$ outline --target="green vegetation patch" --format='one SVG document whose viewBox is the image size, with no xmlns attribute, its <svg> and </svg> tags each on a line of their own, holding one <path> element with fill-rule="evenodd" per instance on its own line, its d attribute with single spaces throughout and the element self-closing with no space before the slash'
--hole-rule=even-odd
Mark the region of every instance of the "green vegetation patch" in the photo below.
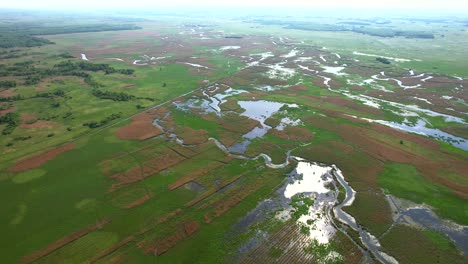
<svg viewBox="0 0 468 264">
<path fill-rule="evenodd" d="M 384 170 L 379 176 L 379 184 L 388 192 L 398 197 L 410 200 L 417 203 L 424 203 L 436 208 L 436 213 L 445 218 L 451 219 L 459 223 L 464 225 L 468 224 L 468 209 L 466 206 L 466 201 L 452 192 L 449 188 L 429 181 L 421 176 L 419 172 L 414 166 L 405 164 L 391 163 L 386 165 Z"/>
<path fill-rule="evenodd" d="M 465 263 L 462 255 L 458 253 L 458 252 L 454 245 L 446 238 L 438 234 L 431 231 L 423 231 L 404 225 L 397 225 L 384 237 L 381 240 L 381 245 L 385 248 L 386 252 L 395 257 L 396 257 L 400 264 L 411 263 Z M 403 244 L 402 241 L 406 241 Z"/>
<path fill-rule="evenodd" d="M 21 184 L 29 182 L 39 178 L 45 175 L 46 173 L 46 171 L 41 169 L 37 169 L 33 170 L 30 170 L 16 174 L 17 175 L 13 176 L 12 181 L 17 184 Z"/>
</svg>

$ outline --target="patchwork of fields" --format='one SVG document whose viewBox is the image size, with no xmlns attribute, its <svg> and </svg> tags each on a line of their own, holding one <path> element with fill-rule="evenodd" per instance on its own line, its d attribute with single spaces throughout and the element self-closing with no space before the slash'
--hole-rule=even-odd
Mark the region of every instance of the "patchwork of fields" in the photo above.
<svg viewBox="0 0 468 264">
<path fill-rule="evenodd" d="M 5 263 L 220 263 L 292 263 L 359 263 L 363 262 L 414 263 L 423 257 L 426 263 L 465 263 L 467 254 L 468 196 L 467 162 L 468 141 L 468 76 L 450 68 L 447 61 L 440 58 L 439 68 L 416 48 L 410 52 L 416 41 L 423 47 L 444 43 L 449 47 L 468 38 L 467 32 L 451 30 L 441 37 L 419 39 L 386 38 L 354 32 L 325 32 L 254 21 L 225 21 L 201 22 L 195 19 L 164 18 L 137 22 L 134 30 L 79 33 L 42 36 L 55 44 L 36 47 L 1 49 L 0 82 L 16 81 L 14 87 L 0 87 L 0 196 L 4 201 L 0 214 L 0 252 Z M 289 187 L 316 178 L 319 186 L 311 186 L 291 197 L 285 195 Z M 428 224 L 415 216 L 418 208 L 424 208 L 435 220 Z M 399 53 L 395 49 L 395 39 L 411 44 Z M 357 39 L 346 46 L 335 39 L 351 37 Z M 299 169 L 306 164 L 313 168 L 306 172 Z M 23 74 L 11 74 L 16 66 Z M 328 236 L 326 243 L 315 238 Z M 355 222 L 350 224 L 343 215 Z"/>
</svg>

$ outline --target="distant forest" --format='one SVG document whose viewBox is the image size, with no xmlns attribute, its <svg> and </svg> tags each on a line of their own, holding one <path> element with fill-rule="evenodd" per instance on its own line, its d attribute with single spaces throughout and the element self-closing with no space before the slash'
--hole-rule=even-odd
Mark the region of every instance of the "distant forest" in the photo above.
<svg viewBox="0 0 468 264">
<path fill-rule="evenodd" d="M 36 36 L 43 35 L 51 35 L 71 33 L 94 32 L 141 29 L 140 27 L 130 24 L 96 24 L 76 25 L 54 26 L 22 22 L 17 23 L 0 23 L 0 48 L 31 47 L 40 46 L 54 43 L 46 39 Z"/>
<path fill-rule="evenodd" d="M 339 23 L 342 25 L 330 24 L 324 24 L 311 22 L 301 21 L 294 21 L 272 20 L 268 20 L 260 19 L 258 20 L 254 20 L 253 22 L 265 25 L 278 25 L 282 26 L 287 29 L 293 29 L 311 31 L 329 31 L 334 32 L 339 31 L 343 32 L 344 31 L 354 32 L 368 35 L 380 37 L 397 37 L 414 38 L 431 39 L 435 38 L 434 34 L 430 32 L 417 31 L 409 30 L 396 30 L 388 28 L 376 27 L 369 23 L 359 22 L 352 22 L 348 21 Z M 378 24 L 383 24 L 381 23 L 375 23 Z"/>
</svg>

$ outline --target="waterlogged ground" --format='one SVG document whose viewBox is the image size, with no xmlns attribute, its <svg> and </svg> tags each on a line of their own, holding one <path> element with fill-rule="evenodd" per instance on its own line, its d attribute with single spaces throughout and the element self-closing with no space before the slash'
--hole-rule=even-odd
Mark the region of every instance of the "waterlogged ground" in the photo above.
<svg viewBox="0 0 468 264">
<path fill-rule="evenodd" d="M 422 258 L 427 263 L 447 260 L 451 263 L 466 263 L 466 186 L 467 114 L 466 93 L 467 77 L 414 67 L 424 61 L 419 57 L 364 50 L 324 47 L 286 29 L 270 34 L 267 26 L 261 34 L 253 27 L 239 28 L 231 24 L 173 22 L 160 24 L 144 23 L 143 29 L 109 34 L 90 33 L 49 37 L 58 45 L 42 47 L 44 53 L 70 52 L 78 62 L 109 63 L 114 67 L 135 69 L 134 75 L 110 75 L 99 71 L 92 74 L 92 79 L 101 84 L 101 88 L 92 88 L 81 79 L 44 81 L 33 87 L 23 85 L 0 92 L 2 97 L 20 94 L 26 99 L 2 104 L 1 114 L 19 112 L 22 124 L 11 135 L 0 139 L 2 143 L 15 142 L 2 152 L 0 191 L 8 204 L 1 218 L 3 237 L 0 244 L 7 262 L 80 263 L 84 262 L 239 263 L 415 263 Z M 96 97 L 93 89 L 134 96 L 122 101 Z M 64 86 L 66 96 L 30 96 L 37 91 L 54 91 Z M 401 247 L 407 242 L 418 246 L 408 251 Z M 34 108 L 51 104 L 55 106 L 40 112 Z M 46 62 L 53 65 L 60 61 L 47 57 Z M 375 58 L 386 58 L 391 64 L 380 63 Z M 78 45 L 77 39 L 95 39 Z M 96 129 L 88 123 L 99 124 Z"/>
</svg>

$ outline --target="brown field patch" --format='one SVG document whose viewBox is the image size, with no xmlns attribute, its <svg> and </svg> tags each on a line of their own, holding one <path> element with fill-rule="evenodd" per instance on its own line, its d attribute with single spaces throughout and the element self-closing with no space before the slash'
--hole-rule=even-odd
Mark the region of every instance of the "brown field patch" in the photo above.
<svg viewBox="0 0 468 264">
<path fill-rule="evenodd" d="M 57 125 L 58 125 L 58 123 L 51 121 L 47 121 L 39 120 L 33 123 L 28 124 L 24 124 L 20 125 L 20 128 L 26 129 L 43 128 L 48 128 L 53 127 Z"/>
<path fill-rule="evenodd" d="M 220 105 L 220 107 L 222 110 L 223 111 L 234 111 L 236 112 L 241 110 L 241 108 L 238 103 L 236 99 L 230 98 L 228 98 L 224 103 Z"/>
<path fill-rule="evenodd" d="M 153 124 L 153 122 L 156 117 L 154 115 L 147 112 L 145 112 L 135 116 L 130 119 L 132 119 L 132 123 L 128 125 L 122 127 L 116 131 L 117 136 L 121 139 L 138 140 L 143 140 L 157 136 L 162 134 L 164 132 Z"/>
<path fill-rule="evenodd" d="M 273 135 L 282 139 L 298 141 L 309 141 L 313 139 L 314 138 L 314 134 L 308 130 L 304 128 L 291 126 L 288 126 L 281 131 L 274 129 L 270 130 Z"/>
<path fill-rule="evenodd" d="M 461 175 L 466 171 L 466 163 L 464 166 L 462 161 L 449 154 L 430 155 L 430 150 L 433 149 L 437 150 L 439 147 L 438 143 L 423 137 L 417 138 L 412 138 L 418 135 L 405 134 L 401 135 L 409 141 L 415 141 L 427 150 L 429 154 L 421 154 L 398 144 L 399 138 L 394 137 L 393 144 L 383 140 L 385 138 L 378 138 L 369 133 L 376 130 L 374 125 L 371 129 L 359 128 L 348 125 L 342 125 L 339 133 L 346 141 L 351 142 L 360 147 L 367 154 L 383 162 L 390 161 L 401 163 L 411 164 L 417 167 L 423 177 L 431 181 L 447 186 L 462 198 L 467 196 L 458 194 L 468 192 L 468 186 L 464 186 L 456 183 L 437 173 L 443 169 L 454 170 Z M 394 131 L 386 134 L 386 138 L 391 137 Z"/>
<path fill-rule="evenodd" d="M 123 186 L 131 184 L 142 180 L 158 173 L 177 164 L 186 158 L 169 149 L 167 149 L 157 157 L 153 159 L 149 160 L 138 166 L 133 167 L 125 172 L 115 174 L 110 177 L 118 182 L 111 185 L 110 192 L 115 191 Z"/>
<path fill-rule="evenodd" d="M 356 74 L 362 76 L 369 76 L 369 77 L 376 74 L 379 74 L 380 71 L 385 70 L 386 74 L 388 72 L 387 67 L 383 67 L 378 68 L 374 66 L 370 66 L 363 63 L 353 62 L 352 62 L 350 66 L 346 68 L 346 72 L 352 74 Z"/>
<path fill-rule="evenodd" d="M 240 174 L 230 179 L 223 182 L 214 188 L 213 188 L 198 196 L 192 200 L 186 203 L 185 205 L 190 207 L 191 206 L 195 205 L 209 197 L 217 192 L 222 189 L 231 184 L 235 182 L 245 175 L 251 171 L 247 171 L 247 172 Z"/>
<path fill-rule="evenodd" d="M 243 134 L 234 132 L 223 130 L 222 129 L 219 133 L 218 138 L 219 141 L 228 148 L 234 145 L 241 136 Z"/>
<path fill-rule="evenodd" d="M 468 139 L 468 126 L 453 126 L 451 127 L 445 127 L 441 129 L 441 130 L 456 136 L 461 137 L 465 139 Z"/>
<path fill-rule="evenodd" d="M 328 88 L 328 86 L 324 83 L 325 79 L 322 77 L 317 77 L 311 82 L 316 86 L 322 88 Z"/>
<path fill-rule="evenodd" d="M 348 89 L 352 91 L 362 91 L 366 90 L 362 87 L 354 85 L 354 86 L 349 87 Z"/>
<path fill-rule="evenodd" d="M 177 181 L 173 183 L 168 185 L 168 189 L 170 190 L 174 190 L 192 181 L 197 179 L 197 178 L 205 175 L 211 171 L 224 165 L 223 163 L 217 162 L 214 161 L 199 169 L 194 171 L 190 172 L 177 180 Z"/>
<path fill-rule="evenodd" d="M 27 113 L 22 113 L 21 116 L 21 121 L 24 123 L 32 123 L 37 121 L 37 119 L 33 114 Z"/>
<path fill-rule="evenodd" d="M 6 115 L 7 113 L 11 113 L 16 111 L 16 108 L 14 107 L 10 107 L 10 108 L 2 110 L 0 110 L 0 116 Z"/>
<path fill-rule="evenodd" d="M 109 248 L 105 250 L 88 261 L 87 263 L 94 263 L 106 257 L 115 252 L 126 245 L 136 240 L 138 236 L 142 235 L 152 230 L 159 225 L 166 222 L 170 219 L 179 214 L 183 211 L 179 208 L 162 217 L 153 223 L 137 232 L 123 239 L 116 244 Z M 120 261 L 115 262 L 118 263 L 127 263 L 129 262 Z M 120 256 L 115 256 L 118 257 L 122 257 Z"/>
<path fill-rule="evenodd" d="M 128 84 L 126 85 L 121 86 L 122 89 L 127 89 L 132 88 L 137 86 L 133 84 Z"/>
<path fill-rule="evenodd" d="M 323 100 L 339 106 L 343 106 L 351 109 L 366 113 L 370 113 L 376 115 L 381 115 L 384 113 L 379 109 L 357 103 L 354 101 L 340 97 L 321 97 L 319 98 Z"/>
<path fill-rule="evenodd" d="M 289 88 L 295 91 L 308 91 L 308 87 L 307 87 L 303 85 L 294 85 Z"/>
<path fill-rule="evenodd" d="M 123 207 L 126 209 L 130 209 L 138 206 L 142 204 L 151 199 L 154 195 L 150 193 L 147 193 L 142 197 L 132 202 L 125 206 Z"/>
<path fill-rule="evenodd" d="M 371 124 L 371 130 L 382 133 L 387 134 L 400 139 L 409 141 L 414 142 L 426 148 L 437 150 L 440 148 L 439 144 L 438 142 L 428 138 L 418 135 L 407 133 L 406 132 L 382 125 L 378 124 Z"/>
<path fill-rule="evenodd" d="M 232 132 L 244 134 L 250 131 L 254 128 L 259 125 L 259 122 L 255 120 L 242 116 L 235 114 L 228 114 L 220 121 L 220 125 L 226 130 Z"/>
<path fill-rule="evenodd" d="M 348 154 L 352 153 L 354 149 L 353 147 L 349 145 L 339 141 L 331 141 L 327 143 L 334 148 L 341 150 L 343 153 Z"/>
<path fill-rule="evenodd" d="M 21 259 L 20 263 L 31 263 L 36 261 L 43 257 L 44 257 L 61 248 L 72 242 L 77 240 L 82 237 L 96 230 L 102 229 L 102 228 L 111 221 L 109 219 L 105 219 L 97 222 L 85 228 L 72 233 L 56 241 L 44 248 L 38 251 L 32 253 L 26 256 Z"/>
<path fill-rule="evenodd" d="M 196 147 L 198 148 L 190 148 L 182 146 L 178 144 L 173 144 L 175 145 L 170 145 L 167 147 L 181 156 L 187 159 L 189 159 L 198 155 L 199 153 L 204 151 L 205 149 L 204 147 L 198 146 Z"/>
<path fill-rule="evenodd" d="M 0 91 L 0 97 L 6 98 L 11 97 L 18 95 L 18 94 L 14 92 L 10 89 L 8 89 L 6 90 Z"/>
<path fill-rule="evenodd" d="M 37 87 L 35 90 L 35 91 L 40 92 L 41 92 L 45 91 L 49 89 L 49 87 L 43 86 L 39 86 L 41 87 Z"/>
<path fill-rule="evenodd" d="M 198 222 L 191 220 L 193 221 L 188 221 L 182 224 L 175 233 L 167 237 L 161 239 L 153 243 L 140 243 L 139 247 L 147 254 L 153 254 L 157 256 L 161 255 L 177 245 L 181 241 L 189 237 L 199 230 L 200 226 Z"/>
<path fill-rule="evenodd" d="M 185 126 L 183 127 L 177 127 L 175 130 L 175 134 L 177 134 L 179 138 L 183 139 L 184 145 L 198 145 L 204 143 L 208 141 L 208 132 L 205 130 L 198 130 L 190 128 L 190 127 Z"/>
<path fill-rule="evenodd" d="M 9 169 L 9 171 L 14 172 L 19 172 L 34 169 L 39 167 L 43 165 L 47 162 L 53 159 L 62 153 L 72 150 L 76 146 L 72 143 L 70 144 L 64 145 L 47 151 L 43 153 L 17 161 L 14 166 Z"/>
<path fill-rule="evenodd" d="M 212 212 L 209 214 L 216 218 L 220 217 L 231 209 L 237 205 L 251 194 L 262 188 L 264 183 L 262 179 L 255 179 L 251 184 L 245 185 L 234 185 L 224 192 L 219 198 L 210 200 L 205 202 L 198 207 L 202 209 L 210 208 Z M 224 183 L 223 188 L 234 183 L 242 177 L 250 172 L 246 172 L 239 175 L 235 177 Z M 200 200 L 200 201 L 205 198 L 211 196 L 209 195 Z M 194 204 L 198 203 L 199 201 L 196 201 Z"/>
</svg>

